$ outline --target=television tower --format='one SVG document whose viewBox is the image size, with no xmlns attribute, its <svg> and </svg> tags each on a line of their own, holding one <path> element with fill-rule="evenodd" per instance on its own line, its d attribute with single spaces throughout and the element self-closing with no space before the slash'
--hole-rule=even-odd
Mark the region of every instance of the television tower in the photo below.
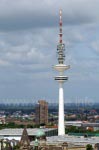
<svg viewBox="0 0 99 150">
<path fill-rule="evenodd" d="M 54 68 L 56 70 L 59 72 L 59 76 L 57 76 L 56 75 L 55 80 L 57 80 L 59 84 L 59 111 L 58 126 L 58 135 L 65 135 L 65 131 L 64 116 L 64 95 L 63 88 L 63 84 L 67 79 L 68 81 L 68 77 L 63 75 L 65 70 L 69 69 L 70 67 L 69 65 L 65 65 L 64 63 L 65 59 L 65 55 L 64 53 L 65 49 L 65 45 L 62 40 L 63 33 L 62 32 L 62 10 L 60 10 L 59 15 L 60 15 L 59 28 L 59 42 L 57 46 L 58 60 L 58 65 L 55 65 Z"/>
</svg>

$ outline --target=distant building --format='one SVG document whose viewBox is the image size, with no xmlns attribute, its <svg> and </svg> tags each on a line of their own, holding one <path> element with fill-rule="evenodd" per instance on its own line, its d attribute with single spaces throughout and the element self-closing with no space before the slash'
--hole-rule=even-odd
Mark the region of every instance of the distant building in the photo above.
<svg viewBox="0 0 99 150">
<path fill-rule="evenodd" d="M 37 106 L 36 104 L 36 108 L 35 112 L 36 114 L 35 116 L 36 120 L 35 118 L 36 124 L 47 124 L 48 122 L 48 103 L 44 100 L 39 100 Z"/>
<path fill-rule="evenodd" d="M 0 117 L 0 124 L 5 124 L 6 123 L 5 120 L 5 116 L 3 117 L 4 116 Z"/>
<path fill-rule="evenodd" d="M 94 147 L 94 150 L 99 150 L 99 143 L 96 143 Z"/>
</svg>

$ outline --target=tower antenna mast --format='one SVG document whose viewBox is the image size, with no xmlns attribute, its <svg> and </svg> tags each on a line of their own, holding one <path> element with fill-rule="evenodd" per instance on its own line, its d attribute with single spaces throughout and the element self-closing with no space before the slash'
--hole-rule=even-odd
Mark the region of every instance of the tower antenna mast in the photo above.
<svg viewBox="0 0 99 150">
<path fill-rule="evenodd" d="M 62 10 L 60 10 L 59 15 L 60 15 L 59 18 L 60 16 L 59 25 L 59 42 L 57 46 L 58 60 L 58 64 L 54 66 L 54 69 L 58 71 L 59 72 L 59 76 L 57 76 L 56 75 L 55 80 L 57 80 L 59 84 L 59 109 L 58 124 L 58 135 L 64 135 L 65 133 L 65 129 L 64 114 L 64 97 L 63 84 L 67 79 L 68 81 L 68 77 L 66 76 L 64 76 L 64 71 L 70 68 L 70 66 L 69 65 L 65 65 L 64 63 L 65 57 L 64 50 L 65 52 L 65 45 L 62 40 L 63 33 L 62 32 Z"/>
<path fill-rule="evenodd" d="M 59 26 L 59 42 L 57 46 L 58 58 L 58 62 L 59 64 L 63 64 L 65 59 L 65 53 L 64 55 L 65 48 L 65 44 L 63 43 L 62 36 L 63 36 L 62 29 L 62 10 L 60 10 L 59 15 L 60 15 Z"/>
</svg>

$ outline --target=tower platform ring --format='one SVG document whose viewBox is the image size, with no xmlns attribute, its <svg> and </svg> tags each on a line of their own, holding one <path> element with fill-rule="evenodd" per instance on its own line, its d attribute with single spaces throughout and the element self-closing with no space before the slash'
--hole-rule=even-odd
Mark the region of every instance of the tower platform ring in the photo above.
<svg viewBox="0 0 99 150">
<path fill-rule="evenodd" d="M 56 66 L 55 64 L 54 69 L 60 72 L 62 72 L 70 68 L 70 65 L 60 64 L 57 65 Z"/>
<path fill-rule="evenodd" d="M 68 77 L 66 76 L 57 76 L 56 75 L 55 80 L 60 81 L 64 81 L 68 80 Z"/>
</svg>

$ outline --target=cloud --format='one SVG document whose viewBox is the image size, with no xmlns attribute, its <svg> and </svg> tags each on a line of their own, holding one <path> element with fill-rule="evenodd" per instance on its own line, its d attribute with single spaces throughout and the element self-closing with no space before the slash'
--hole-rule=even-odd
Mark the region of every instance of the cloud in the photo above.
<svg viewBox="0 0 99 150">
<path fill-rule="evenodd" d="M 0 66 L 6 66 L 10 65 L 9 62 L 5 61 L 1 59 L 0 62 Z"/>
<path fill-rule="evenodd" d="M 99 44 L 98 40 L 99 34 L 98 28 L 99 22 L 99 10 L 98 8 L 99 4 L 99 0 L 64 0 L 60 1 L 54 0 L 43 0 L 42 2 L 39 0 L 29 0 L 31 1 L 23 0 L 1 0 L 0 3 L 0 90 L 0 94 L 3 98 L 5 96 L 12 97 L 24 97 L 25 92 L 25 97 L 30 96 L 30 97 L 37 96 L 47 95 L 47 97 L 56 97 L 55 94 L 56 91 L 52 94 L 55 89 L 57 84 L 53 80 L 54 76 L 58 75 L 58 72 L 55 72 L 52 67 L 53 65 L 58 63 L 57 60 L 57 51 L 56 49 L 59 39 L 58 35 L 59 31 L 59 9 L 62 8 L 63 12 L 63 40 L 65 44 L 66 48 L 65 52 L 66 56 L 66 60 L 65 63 L 71 65 L 71 69 L 66 72 L 66 75 L 70 77 L 70 82 L 73 87 L 73 83 L 79 83 L 79 89 L 81 89 L 82 82 L 87 88 L 87 82 L 94 81 L 99 81 L 98 75 L 99 73 L 98 48 Z M 71 92 L 69 87 L 67 93 L 73 93 L 73 88 Z"/>
<path fill-rule="evenodd" d="M 52 46 L 50 46 L 52 40 L 50 41 L 50 38 L 48 36 L 48 32 L 45 30 L 43 31 L 41 30 L 34 32 L 34 30 L 31 30 L 27 32 L 23 31 L 16 33 L 18 32 L 11 33 L 13 32 L 9 33 L 8 32 L 3 35 L 3 39 L 1 34 L 0 39 L 1 37 L 0 46 L 0 56 L 2 59 L 2 60 L 10 62 L 12 64 L 18 64 L 22 65 L 29 64 L 27 65 L 36 64 L 46 64 L 50 63 L 54 55 L 54 51 L 52 50 Z M 53 35 L 52 32 L 49 36 Z M 48 42 L 49 39 L 49 41 L 51 42 Z"/>
<path fill-rule="evenodd" d="M 91 44 L 91 46 L 96 54 L 99 54 L 99 41 L 97 40 L 98 41 L 93 41 Z"/>
<path fill-rule="evenodd" d="M 17 0 L 1 0 L 0 4 L 0 29 L 3 30 L 22 30 L 32 28 L 37 28 L 53 26 L 55 27 L 56 25 L 58 13 L 57 13 L 61 7 L 63 10 L 64 25 L 72 25 L 76 24 L 77 25 L 86 24 L 94 22 L 98 20 L 99 22 L 99 16 L 97 15 L 99 12 L 98 8 L 99 2 L 98 0 L 70 0 L 65 1 L 63 0 L 61 2 L 57 2 L 56 0 L 47 1 L 43 0 L 41 4 L 41 1 L 39 0 L 30 0 L 32 1 L 23 0 L 19 1 L 19 0 L 15 1 Z"/>
</svg>

